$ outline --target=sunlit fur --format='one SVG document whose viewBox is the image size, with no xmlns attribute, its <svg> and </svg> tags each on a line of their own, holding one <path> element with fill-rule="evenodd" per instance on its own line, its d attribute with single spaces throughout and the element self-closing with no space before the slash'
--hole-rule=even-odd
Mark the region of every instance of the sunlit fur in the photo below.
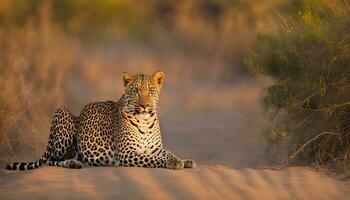
<svg viewBox="0 0 350 200">
<path fill-rule="evenodd" d="M 124 102 L 123 107 L 124 111 L 127 111 L 137 115 L 141 114 L 145 115 L 149 115 L 153 112 L 157 112 L 158 110 L 159 95 L 159 91 L 157 91 L 157 87 L 150 77 L 144 74 L 134 76 L 135 80 L 133 80 L 130 84 L 126 86 L 124 96 L 126 100 L 128 101 Z M 142 108 L 139 102 L 140 95 L 146 95 L 148 96 L 150 100 L 149 102 L 150 104 L 146 109 Z M 145 92 L 147 94 L 141 94 Z"/>
<path fill-rule="evenodd" d="M 13 163 L 7 166 L 7 169 L 12 170 L 18 169 L 23 170 L 37 168 L 45 164 L 70 168 L 82 168 L 83 163 L 95 166 L 118 166 L 141 167 L 153 167 L 174 169 L 193 168 L 196 166 L 194 161 L 189 159 L 183 160 L 163 148 L 158 116 L 158 101 L 159 95 L 165 76 L 163 72 L 157 72 L 150 76 L 143 74 L 133 76 L 127 73 L 123 73 L 123 80 L 125 91 L 121 98 L 116 102 L 112 101 L 96 102 L 86 105 L 81 111 L 79 116 L 74 116 L 67 108 L 63 107 L 57 109 L 52 122 L 47 150 L 40 159 L 34 162 L 26 163 Z"/>
</svg>

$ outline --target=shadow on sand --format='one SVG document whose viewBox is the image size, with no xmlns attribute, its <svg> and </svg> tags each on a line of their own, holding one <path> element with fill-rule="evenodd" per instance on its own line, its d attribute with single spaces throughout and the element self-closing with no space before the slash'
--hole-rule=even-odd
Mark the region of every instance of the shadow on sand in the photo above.
<svg viewBox="0 0 350 200">
<path fill-rule="evenodd" d="M 201 166 L 196 169 L 180 170 L 181 171 L 162 169 L 102 167 L 98 168 L 90 167 L 79 170 L 75 170 L 53 167 L 44 167 L 37 170 L 22 172 L 3 172 L 0 181 L 0 199 L 75 199 L 79 198 L 90 199 L 110 199 L 114 198 L 139 199 L 339 199 L 347 199 L 350 194 L 350 183 L 335 180 L 309 168 L 291 168 L 279 171 L 248 169 L 250 168 L 235 169 L 223 166 L 208 166 Z"/>
</svg>

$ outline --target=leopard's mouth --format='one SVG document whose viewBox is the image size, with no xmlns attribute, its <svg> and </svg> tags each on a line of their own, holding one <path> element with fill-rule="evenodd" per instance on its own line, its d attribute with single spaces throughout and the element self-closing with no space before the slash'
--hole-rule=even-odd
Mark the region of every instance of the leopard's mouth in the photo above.
<svg viewBox="0 0 350 200">
<path fill-rule="evenodd" d="M 152 108 L 147 108 L 145 109 L 140 107 L 136 107 L 135 110 L 136 114 L 139 114 L 137 115 L 142 114 L 151 114 L 153 110 Z"/>
<path fill-rule="evenodd" d="M 141 114 L 148 114 L 150 113 L 146 111 L 142 111 L 136 110 L 136 114 L 140 115 Z"/>
</svg>

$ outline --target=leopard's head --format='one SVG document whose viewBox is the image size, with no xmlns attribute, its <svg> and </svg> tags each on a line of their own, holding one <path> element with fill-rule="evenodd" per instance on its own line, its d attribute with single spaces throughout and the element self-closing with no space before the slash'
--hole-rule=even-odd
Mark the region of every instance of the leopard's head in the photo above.
<svg viewBox="0 0 350 200">
<path fill-rule="evenodd" d="M 123 80 L 125 92 L 124 97 L 125 102 L 124 103 L 123 110 L 131 113 L 135 115 L 141 115 L 150 114 L 155 111 L 157 111 L 157 109 L 159 98 L 159 94 L 164 81 L 165 75 L 162 71 L 156 71 L 153 75 L 149 76 L 144 74 L 132 75 L 126 72 L 123 73 Z"/>
</svg>

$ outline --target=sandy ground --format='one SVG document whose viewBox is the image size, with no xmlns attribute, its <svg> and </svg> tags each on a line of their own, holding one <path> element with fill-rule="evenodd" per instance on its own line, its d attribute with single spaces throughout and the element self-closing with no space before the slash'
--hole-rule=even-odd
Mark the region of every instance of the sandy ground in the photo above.
<svg viewBox="0 0 350 200">
<path fill-rule="evenodd" d="M 268 165 L 264 156 L 264 140 L 261 134 L 264 123 L 257 109 L 257 105 L 246 104 L 238 102 L 240 106 L 230 111 L 225 110 L 200 112 L 184 110 L 183 111 L 162 109 L 160 119 L 163 138 L 165 147 L 183 158 L 192 158 L 197 161 L 198 168 L 181 170 L 110 167 L 103 167 L 99 168 L 87 167 L 80 170 L 76 170 L 53 167 L 44 167 L 40 169 L 23 172 L 19 171 L 13 172 L 0 169 L 0 199 L 128 199 L 265 199 L 338 199 L 350 199 L 350 181 L 340 181 L 332 178 L 310 168 L 298 167 L 290 168 L 278 171 L 257 168 Z M 244 98 L 238 97 L 239 101 Z"/>
<path fill-rule="evenodd" d="M 13 172 L 2 174 L 0 180 L 0 199 L 115 199 L 119 198 L 128 199 L 320 199 L 350 199 L 350 182 L 338 181 L 308 168 L 291 168 L 279 171 L 265 170 L 257 170 L 245 168 L 237 169 L 221 166 L 201 166 L 196 169 L 178 171 L 162 169 L 130 168 L 86 168 L 79 170 L 74 170 L 52 167 L 45 167 L 41 169 L 21 173 Z"/>
</svg>

